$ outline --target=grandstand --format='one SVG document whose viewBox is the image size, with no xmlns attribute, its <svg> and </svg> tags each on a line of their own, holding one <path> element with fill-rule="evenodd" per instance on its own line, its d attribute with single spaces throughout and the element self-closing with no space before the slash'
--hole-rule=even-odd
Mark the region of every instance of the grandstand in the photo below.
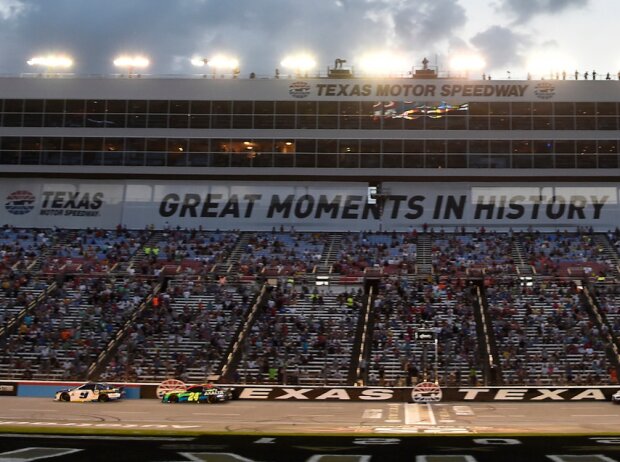
<svg viewBox="0 0 620 462">
<path fill-rule="evenodd" d="M 426 379 L 445 385 L 548 385 L 617 383 L 620 349 L 618 140 L 620 89 L 614 81 L 473 81 L 437 78 L 433 73 L 422 78 L 372 80 L 349 78 L 246 79 L 125 77 L 0 77 L 0 345 L 0 379 L 106 380 L 148 382 L 177 378 L 192 382 L 283 383 L 307 386 L 342 385 L 410 386 Z M 421 341 L 420 333 L 428 333 L 434 342 Z"/>
</svg>

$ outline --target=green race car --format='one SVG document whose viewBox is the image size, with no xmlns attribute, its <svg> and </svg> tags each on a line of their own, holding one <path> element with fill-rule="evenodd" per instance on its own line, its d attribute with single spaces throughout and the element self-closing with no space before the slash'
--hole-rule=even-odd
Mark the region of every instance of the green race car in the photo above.
<svg viewBox="0 0 620 462">
<path fill-rule="evenodd" d="M 215 403 L 228 401 L 232 399 L 233 395 L 231 389 L 217 387 L 210 385 L 196 385 L 190 387 L 186 390 L 174 390 L 164 394 L 162 400 L 163 403 L 207 403 L 211 404 Z"/>
</svg>

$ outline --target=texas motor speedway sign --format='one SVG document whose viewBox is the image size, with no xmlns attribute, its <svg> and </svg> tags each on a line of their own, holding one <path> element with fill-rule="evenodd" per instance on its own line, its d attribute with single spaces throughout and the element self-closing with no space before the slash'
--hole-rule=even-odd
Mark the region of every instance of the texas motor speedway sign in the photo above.
<svg viewBox="0 0 620 462">
<path fill-rule="evenodd" d="M 455 402 L 487 402 L 496 401 L 544 402 L 553 401 L 561 402 L 582 401 L 609 401 L 613 393 L 617 391 L 619 387 L 490 387 L 486 388 L 478 387 L 448 387 L 442 389 L 442 401 Z M 234 387 L 234 394 L 237 399 L 285 401 L 371 401 L 394 402 L 415 402 L 415 388 L 410 387 L 400 388 L 375 388 L 353 387 L 328 388 L 292 387 L 283 386 L 279 387 L 256 386 L 254 387 Z"/>
</svg>

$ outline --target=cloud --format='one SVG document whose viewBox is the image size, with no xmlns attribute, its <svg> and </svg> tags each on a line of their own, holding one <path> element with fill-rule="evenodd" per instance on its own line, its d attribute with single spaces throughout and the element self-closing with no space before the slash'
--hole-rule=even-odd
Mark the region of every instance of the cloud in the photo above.
<svg viewBox="0 0 620 462">
<path fill-rule="evenodd" d="M 344 58 L 351 64 L 364 52 L 378 48 L 403 52 L 417 66 L 423 58 L 444 57 L 451 49 L 476 47 L 487 54 L 488 61 L 501 67 L 517 61 L 528 41 L 525 27 L 509 29 L 498 26 L 483 30 L 489 24 L 500 24 L 496 10 L 488 6 L 491 1 L 502 11 L 523 22 L 535 14 L 558 12 L 587 5 L 591 0 L 322 0 L 310 3 L 293 0 L 130 0 L 107 2 L 96 0 L 0 0 L 0 58 L 5 73 L 29 72 L 24 62 L 35 53 L 66 52 L 74 57 L 76 74 L 115 73 L 111 64 L 114 57 L 121 52 L 144 53 L 150 57 L 152 64 L 148 72 L 160 74 L 198 72 L 188 61 L 194 55 L 209 57 L 221 52 L 232 54 L 240 60 L 242 77 L 254 72 L 259 75 L 272 75 L 284 56 L 295 51 L 313 51 L 319 66 L 331 65 L 335 58 Z"/>
<path fill-rule="evenodd" d="M 6 21 L 14 19 L 23 14 L 27 10 L 27 5 L 23 1 L 19 0 L 0 0 L 0 19 Z"/>
<path fill-rule="evenodd" d="M 419 0 L 415 1 L 397 0 L 368 0 L 369 7 L 365 16 L 372 21 L 383 26 L 383 40 L 404 48 L 413 49 L 422 53 L 430 52 L 442 42 L 448 42 L 456 31 L 463 26 L 466 20 L 465 9 L 455 0 Z"/>
<path fill-rule="evenodd" d="M 63 51 L 74 55 L 77 73 L 104 73 L 113 71 L 110 64 L 114 56 L 123 51 L 145 53 L 152 58 L 151 73 L 193 72 L 188 58 L 195 54 L 206 56 L 222 51 L 234 54 L 240 59 L 242 72 L 272 73 L 284 55 L 297 50 L 316 51 L 318 63 L 331 64 L 336 57 L 352 59 L 358 54 L 371 48 L 396 48 L 416 53 L 415 59 L 440 51 L 442 43 L 446 45 L 466 20 L 464 8 L 455 0 L 322 0 L 311 5 L 293 0 L 176 0 L 126 0 L 111 3 L 94 0 L 0 0 L 0 15 L 16 18 L 10 28 L 0 28 L 0 52 L 6 72 L 23 72 L 25 59 L 36 53 Z"/>
<path fill-rule="evenodd" d="M 476 35 L 471 39 L 471 43 L 485 56 L 488 69 L 501 69 L 520 64 L 520 52 L 530 45 L 530 40 L 526 35 L 513 32 L 511 29 L 499 26 L 494 26 Z"/>
<path fill-rule="evenodd" d="M 500 0 L 498 11 L 504 11 L 515 17 L 517 23 L 522 23 L 527 21 L 536 16 L 543 14 L 556 14 L 570 9 L 583 7 L 588 5 L 591 0 Z"/>
<path fill-rule="evenodd" d="M 112 4 L 91 0 L 20 0 L 26 9 L 9 28 L 0 30 L 0 49 L 5 67 L 11 72 L 23 72 L 26 59 L 34 54 L 62 51 L 74 55 L 77 73 L 112 73 L 111 63 L 115 55 L 122 52 L 142 52 L 151 56 L 156 63 L 172 63 L 173 58 L 181 49 L 190 54 L 206 29 L 205 24 L 209 6 L 205 1 L 181 0 L 174 2 L 155 0 L 126 0 Z M 164 73 L 166 65 L 156 70 Z"/>
</svg>

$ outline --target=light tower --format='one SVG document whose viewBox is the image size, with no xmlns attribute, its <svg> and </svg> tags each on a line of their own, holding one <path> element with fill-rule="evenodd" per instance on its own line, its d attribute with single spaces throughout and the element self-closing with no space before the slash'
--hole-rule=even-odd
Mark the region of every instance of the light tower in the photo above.
<svg viewBox="0 0 620 462">
<path fill-rule="evenodd" d="M 136 69 L 144 69 L 150 65 L 149 59 L 145 57 L 140 55 L 131 56 L 123 55 L 116 58 L 113 62 L 114 66 L 127 69 L 129 79 L 133 76 Z M 139 74 L 134 74 L 139 77 Z"/>
</svg>

